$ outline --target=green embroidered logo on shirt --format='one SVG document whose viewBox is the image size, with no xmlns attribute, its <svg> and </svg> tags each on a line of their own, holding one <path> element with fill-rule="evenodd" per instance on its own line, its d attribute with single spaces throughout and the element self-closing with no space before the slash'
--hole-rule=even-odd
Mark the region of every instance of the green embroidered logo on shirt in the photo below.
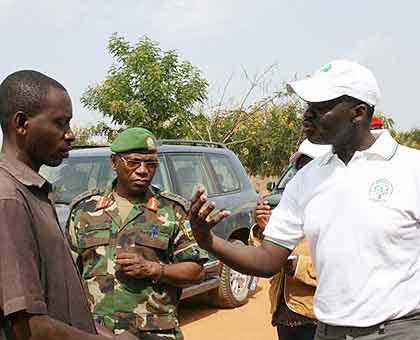
<svg viewBox="0 0 420 340">
<path fill-rule="evenodd" d="M 332 66 L 331 64 L 327 64 L 323 66 L 320 70 L 322 72 L 327 72 L 331 70 Z"/>
<path fill-rule="evenodd" d="M 392 184 L 389 180 L 382 178 L 373 182 L 370 187 L 369 192 L 369 196 L 370 200 L 379 201 L 385 201 L 389 200 L 392 195 L 393 191 L 393 186 Z"/>
</svg>

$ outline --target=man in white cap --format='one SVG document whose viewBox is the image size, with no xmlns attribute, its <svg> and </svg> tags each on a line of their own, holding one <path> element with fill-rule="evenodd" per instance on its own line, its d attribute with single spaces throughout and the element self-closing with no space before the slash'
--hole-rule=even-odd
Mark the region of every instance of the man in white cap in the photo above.
<svg viewBox="0 0 420 340">
<path fill-rule="evenodd" d="M 312 162 L 298 172 L 286 188 L 279 205 L 275 208 L 265 231 L 265 239 L 261 247 L 247 247 L 229 243 L 215 236 L 210 229 L 230 213 L 226 211 L 214 212 L 215 204 L 208 201 L 204 191 L 200 189 L 192 199 L 191 220 L 195 237 L 199 244 L 236 270 L 252 275 L 271 276 L 280 271 L 292 250 L 306 235 L 317 274 L 317 287 L 314 304 L 315 315 L 319 321 L 315 339 L 393 339 L 416 340 L 420 338 L 420 151 L 399 145 L 386 130 L 370 131 L 369 124 L 379 97 L 379 91 L 375 78 L 369 70 L 355 62 L 338 59 L 326 65 L 309 78 L 288 84 L 289 88 L 309 104 L 304 115 L 303 130 L 312 143 L 333 145 L 332 151 Z"/>
</svg>

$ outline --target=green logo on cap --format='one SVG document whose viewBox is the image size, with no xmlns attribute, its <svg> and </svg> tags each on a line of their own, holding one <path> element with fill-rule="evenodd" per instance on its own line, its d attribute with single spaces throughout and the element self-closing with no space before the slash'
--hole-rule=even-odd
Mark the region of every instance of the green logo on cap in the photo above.
<svg viewBox="0 0 420 340">
<path fill-rule="evenodd" d="M 331 64 L 327 64 L 323 66 L 320 70 L 322 72 L 327 72 L 331 70 L 332 66 Z"/>
</svg>

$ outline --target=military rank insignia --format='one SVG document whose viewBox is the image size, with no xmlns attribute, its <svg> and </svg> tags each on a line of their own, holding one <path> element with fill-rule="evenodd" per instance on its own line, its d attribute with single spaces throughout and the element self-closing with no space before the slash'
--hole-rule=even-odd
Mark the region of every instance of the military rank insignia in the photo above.
<svg viewBox="0 0 420 340">
<path fill-rule="evenodd" d="M 148 201 L 146 207 L 148 209 L 154 212 L 157 212 L 158 208 L 158 199 L 155 197 L 151 197 Z"/>
<path fill-rule="evenodd" d="M 155 144 L 152 138 L 151 137 L 147 137 L 146 140 L 147 149 L 150 150 L 150 151 L 155 149 Z"/>
<path fill-rule="evenodd" d="M 158 229 L 156 225 L 152 225 L 152 227 L 151 225 L 148 231 L 148 234 L 151 239 L 156 239 L 158 235 Z"/>
<path fill-rule="evenodd" d="M 97 202 L 96 206 L 96 210 L 105 209 L 103 208 L 107 207 L 108 203 L 108 198 L 104 196 L 102 196 Z"/>
</svg>

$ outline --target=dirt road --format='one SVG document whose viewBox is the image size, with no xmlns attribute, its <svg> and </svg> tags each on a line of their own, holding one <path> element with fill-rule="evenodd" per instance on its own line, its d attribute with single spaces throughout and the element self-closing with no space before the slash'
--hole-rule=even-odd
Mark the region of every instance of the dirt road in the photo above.
<svg viewBox="0 0 420 340">
<path fill-rule="evenodd" d="M 182 303 L 180 307 L 180 315 L 181 327 L 184 334 L 185 340 L 277 340 L 276 330 L 270 324 L 271 317 L 269 311 L 268 288 L 268 280 L 260 278 L 259 282 L 257 292 L 246 305 L 235 309 L 227 310 L 214 308 L 207 306 L 200 300 L 189 300 Z"/>
</svg>

